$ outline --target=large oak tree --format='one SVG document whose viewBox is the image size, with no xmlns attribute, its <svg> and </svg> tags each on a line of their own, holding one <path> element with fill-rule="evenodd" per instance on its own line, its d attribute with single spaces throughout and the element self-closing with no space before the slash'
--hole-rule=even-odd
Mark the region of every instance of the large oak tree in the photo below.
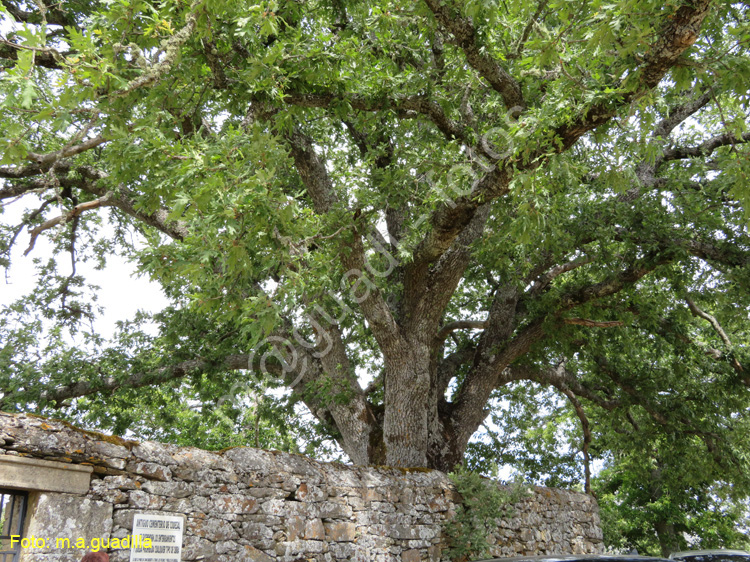
<svg viewBox="0 0 750 562">
<path fill-rule="evenodd" d="M 3 0 L 0 200 L 29 202 L 22 223 L 3 227 L 3 251 L 47 237 L 74 262 L 72 275 L 43 262 L 41 286 L 29 298 L 6 310 L 0 353 L 3 409 L 66 408 L 91 395 L 128 396 L 133 388 L 193 386 L 201 404 L 240 407 L 242 390 L 263 380 L 283 381 L 354 463 L 452 468 L 504 389 L 525 382 L 551 386 L 571 401 L 590 443 L 589 411 L 601 409 L 626 424 L 643 416 L 667 433 L 692 435 L 709 455 L 721 445 L 721 431 L 746 412 L 743 407 L 711 417 L 689 407 L 729 395 L 747 398 L 750 375 L 747 344 L 750 277 L 750 239 L 742 204 L 750 199 L 748 112 L 750 25 L 746 3 L 694 0 L 377 1 L 114 0 L 105 2 Z M 162 336 L 148 339 L 124 331 L 121 340 L 94 355 L 78 354 L 54 331 L 45 350 L 36 328 L 76 324 L 92 313 L 74 264 L 86 256 L 102 258 L 116 246 L 137 256 L 141 269 L 160 282 L 176 305 L 160 317 Z M 98 227 L 97 216 L 108 208 L 115 227 Z M 146 244 L 132 246 L 126 232 L 140 232 Z"/>
</svg>

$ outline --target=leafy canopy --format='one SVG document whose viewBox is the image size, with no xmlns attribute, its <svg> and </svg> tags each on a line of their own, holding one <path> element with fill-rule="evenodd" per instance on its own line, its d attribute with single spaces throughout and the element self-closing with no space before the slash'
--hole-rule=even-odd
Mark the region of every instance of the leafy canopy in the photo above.
<svg viewBox="0 0 750 562">
<path fill-rule="evenodd" d="M 0 324 L 0 407 L 64 415 L 92 425 L 214 448 L 243 442 L 344 455 L 353 462 L 450 469 L 467 456 L 479 465 L 513 458 L 540 478 L 563 482 L 582 470 L 588 491 L 591 460 L 608 461 L 610 489 L 630 493 L 634 476 L 691 451 L 707 465 L 691 487 L 711 499 L 735 483 L 735 497 L 746 495 L 747 449 L 743 440 L 750 382 L 748 315 L 750 278 L 748 109 L 750 24 L 747 4 L 696 0 L 418 2 L 166 0 L 44 3 L 2 0 L 0 108 L 0 210 L 18 218 L 0 226 L 0 260 L 8 268 L 28 239 L 28 254 L 46 238 L 56 258 L 36 257 L 40 282 L 25 298 L 4 308 Z M 132 259 L 140 272 L 159 282 L 173 305 L 153 317 L 140 313 L 107 342 L 86 324 L 100 312 L 78 264 L 86 260 L 100 268 L 114 252 Z M 680 487 L 666 467 L 650 499 Z M 562 466 L 556 446 L 561 432 L 577 436 Z M 567 423 L 533 424 L 561 411 Z M 626 454 L 634 446 L 649 452 L 640 460 Z"/>
</svg>

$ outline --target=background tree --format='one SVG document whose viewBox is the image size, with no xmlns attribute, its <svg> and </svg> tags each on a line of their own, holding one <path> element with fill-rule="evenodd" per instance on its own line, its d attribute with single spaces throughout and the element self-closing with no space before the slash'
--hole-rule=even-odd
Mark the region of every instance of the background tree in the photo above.
<svg viewBox="0 0 750 562">
<path fill-rule="evenodd" d="M 263 393 L 269 384 L 285 384 L 353 462 L 449 469 L 462 459 L 470 440 L 487 416 L 493 393 L 521 380 L 556 388 L 571 401 L 585 429 L 589 409 L 600 408 L 621 420 L 635 413 L 655 421 L 662 431 L 694 432 L 705 456 L 714 426 L 730 426 L 746 414 L 739 408 L 705 420 L 690 415 L 695 398 L 678 392 L 697 388 L 716 401 L 728 391 L 745 400 L 749 387 L 747 339 L 750 242 L 741 203 L 749 198 L 747 133 L 750 29 L 746 4 L 710 0 L 594 2 L 344 2 L 143 1 L 35 3 L 1 0 L 12 30 L 2 37 L 2 201 L 31 203 L 21 223 L 3 227 L 3 252 L 27 236 L 31 252 L 38 237 L 48 237 L 74 266 L 40 262 L 41 286 L 6 311 L 1 329 L 3 409 L 81 408 L 81 399 L 121 401 L 114 419 L 125 426 L 132 388 L 178 389 L 192 407 L 196 424 L 225 415 L 226 427 L 247 426 L 241 396 Z M 111 345 L 80 330 L 96 310 L 74 265 L 81 259 L 103 260 L 115 250 L 137 258 L 141 270 L 160 282 L 175 305 L 156 318 L 162 332 L 151 338 L 128 326 Z M 283 411 L 272 407 L 277 435 L 291 435 Z M 84 350 L 69 343 L 63 330 L 74 330 L 91 345 Z M 102 228 L 99 212 L 109 208 L 115 229 Z M 692 383 L 672 394 L 670 385 L 684 375 Z M 127 237 L 133 231 L 143 237 L 143 248 Z"/>
<path fill-rule="evenodd" d="M 583 490 L 588 482 L 599 503 L 605 546 L 616 551 L 665 556 L 672 552 L 692 548 L 745 548 L 750 546 L 748 535 L 748 433 L 745 420 L 709 430 L 711 417 L 720 417 L 738 406 L 731 397 L 718 403 L 693 389 L 676 387 L 662 400 L 674 403 L 675 397 L 691 396 L 690 415 L 701 422 L 689 429 L 661 418 L 656 419 L 633 405 L 627 408 L 624 416 L 613 416 L 603 409 L 592 409 L 583 426 L 579 417 L 580 409 L 563 393 L 545 387 L 516 384 L 496 393 L 494 413 L 477 440 L 469 445 L 466 460 L 471 469 L 493 475 L 501 465 L 507 478 L 507 467 L 512 467 L 511 475 L 524 477 L 536 484 Z M 708 430 L 702 434 L 696 430 L 699 426 Z"/>
</svg>

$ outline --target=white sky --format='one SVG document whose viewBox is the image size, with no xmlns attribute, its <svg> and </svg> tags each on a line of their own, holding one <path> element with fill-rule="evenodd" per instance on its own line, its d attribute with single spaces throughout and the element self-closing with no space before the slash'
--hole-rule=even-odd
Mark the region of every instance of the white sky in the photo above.
<svg viewBox="0 0 750 562">
<path fill-rule="evenodd" d="M 106 269 L 95 270 L 92 263 L 77 263 L 77 273 L 83 276 L 87 281 L 100 287 L 98 304 L 104 308 L 104 313 L 94 321 L 95 332 L 104 337 L 110 337 L 114 332 L 117 321 L 131 319 L 138 309 L 156 313 L 169 304 L 160 287 L 146 278 L 134 276 L 135 266 L 117 255 L 108 256 Z M 11 267 L 5 276 L 0 276 L 0 306 L 8 305 L 32 291 L 36 287 L 37 277 L 33 260 L 38 257 L 45 261 L 52 255 L 52 246 L 44 235 L 39 237 L 32 252 L 27 256 L 22 255 L 29 245 L 30 235 L 25 228 L 18 237 L 11 258 Z M 5 207 L 5 212 L 0 215 L 0 222 L 8 224 L 20 224 L 20 218 L 24 211 L 24 201 L 22 200 Z M 63 254 L 57 257 L 61 274 L 70 272 L 70 254 Z M 56 216 L 54 207 L 49 214 L 50 218 Z"/>
</svg>

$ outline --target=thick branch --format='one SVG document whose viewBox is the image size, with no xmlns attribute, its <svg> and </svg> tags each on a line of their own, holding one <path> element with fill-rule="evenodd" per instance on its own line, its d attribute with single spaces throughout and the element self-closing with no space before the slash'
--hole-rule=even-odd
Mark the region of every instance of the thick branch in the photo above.
<svg viewBox="0 0 750 562">
<path fill-rule="evenodd" d="M 467 19 L 460 16 L 448 6 L 448 3 L 437 0 L 424 0 L 442 26 L 449 30 L 464 53 L 467 61 L 481 76 L 489 82 L 493 89 L 499 93 L 508 109 L 516 107 L 520 109 L 526 108 L 519 83 L 487 53 L 487 48 L 479 44 L 477 31 L 472 23 Z"/>
<path fill-rule="evenodd" d="M 353 239 L 346 251 L 341 252 L 341 261 L 347 271 L 342 282 L 349 282 L 353 293 L 378 342 L 386 355 L 393 350 L 399 339 L 398 327 L 381 292 L 366 277 L 365 253 L 361 234 L 355 226 L 353 232 Z M 338 199 L 324 164 L 316 155 L 310 139 L 298 130 L 287 136 L 298 173 L 306 186 L 316 212 L 323 215 L 333 209 Z"/>
<path fill-rule="evenodd" d="M 543 290 L 547 288 L 554 279 L 561 275 L 593 262 L 593 258 L 586 257 L 582 257 L 553 267 L 551 269 L 534 280 L 529 292 L 532 296 L 540 294 Z"/>
<path fill-rule="evenodd" d="M 673 130 L 688 118 L 707 105 L 713 98 L 712 92 L 706 92 L 698 97 L 671 109 L 668 116 L 660 121 L 654 129 L 652 134 L 652 138 L 666 140 Z"/>
<path fill-rule="evenodd" d="M 189 39 L 193 32 L 197 23 L 198 15 L 198 9 L 204 0 L 195 0 L 191 5 L 188 12 L 185 25 L 176 33 L 168 39 L 164 48 L 164 56 L 162 60 L 155 64 L 140 76 L 130 82 L 123 88 L 112 93 L 112 97 L 123 97 L 140 88 L 152 85 L 159 81 L 170 69 L 180 53 L 180 47 Z"/>
<path fill-rule="evenodd" d="M 41 49 L 43 48 L 32 48 L 17 44 L 4 38 L 0 37 L 0 59 L 17 60 L 19 50 L 34 50 L 34 65 L 50 69 L 61 69 L 62 65 L 60 62 L 67 53 L 62 54 L 51 48 Z"/>
<path fill-rule="evenodd" d="M 676 147 L 671 149 L 665 150 L 660 160 L 665 161 L 698 157 L 704 157 L 709 155 L 719 147 L 736 145 L 750 142 L 750 132 L 746 132 L 738 138 L 735 134 L 728 133 L 715 136 L 694 147 Z"/>
<path fill-rule="evenodd" d="M 448 139 L 467 140 L 464 128 L 458 123 L 448 118 L 439 103 L 422 95 L 398 96 L 391 98 L 384 98 L 370 99 L 357 94 L 340 95 L 331 93 L 319 94 L 298 93 L 287 91 L 283 99 L 287 104 L 303 107 L 328 108 L 333 105 L 345 103 L 350 105 L 354 109 L 369 112 L 388 110 L 394 110 L 401 118 L 411 118 L 421 115 L 428 117 L 444 135 Z"/>
<path fill-rule="evenodd" d="M 341 329 L 337 323 L 320 309 L 307 302 L 307 314 L 316 333 L 317 345 L 317 354 L 325 374 L 332 383 L 327 391 L 331 395 L 327 406 L 341 435 L 341 445 L 354 464 L 366 465 L 372 456 L 370 440 L 363 436 L 368 436 L 377 424 L 375 417 L 368 404 L 365 393 L 358 382 L 348 356 Z M 348 400 L 344 404 L 339 400 L 339 396 L 346 396 Z"/>
<path fill-rule="evenodd" d="M 27 12 L 22 10 L 15 4 L 9 0 L 2 0 L 2 4 L 16 21 L 25 23 L 36 24 L 42 24 L 43 20 L 42 15 L 37 12 Z M 59 9 L 60 3 L 56 3 L 46 7 L 45 19 L 48 24 L 77 27 L 75 20 L 63 11 Z"/>
<path fill-rule="evenodd" d="M 584 457 L 584 467 L 585 481 L 584 492 L 591 495 L 591 489 L 590 482 L 591 476 L 589 448 L 592 438 L 589 421 L 586 415 L 582 405 L 575 395 L 571 390 L 566 388 L 562 390 L 572 405 L 580 421 L 583 434 L 582 452 Z"/>
<path fill-rule="evenodd" d="M 644 64 L 638 69 L 636 86 L 623 97 L 623 103 L 629 103 L 638 96 L 655 87 L 689 47 L 696 41 L 701 26 L 710 11 L 711 0 L 699 0 L 683 4 L 675 13 L 670 15 L 657 33 L 657 39 L 649 48 L 644 60 Z M 570 147 L 584 134 L 607 122 L 615 115 L 619 105 L 603 102 L 590 107 L 579 118 L 568 124 L 556 128 L 557 135 L 562 141 L 559 149 L 563 151 Z"/>
<path fill-rule="evenodd" d="M 471 362 L 476 354 L 476 349 L 473 347 L 466 347 L 458 350 L 445 357 L 439 364 L 437 370 L 437 396 L 441 399 L 445 397 L 445 393 L 451 380 L 455 377 L 461 367 Z"/>
<path fill-rule="evenodd" d="M 311 139 L 298 130 L 296 130 L 287 136 L 296 168 L 304 184 L 311 199 L 316 213 L 324 214 L 330 211 L 338 200 L 324 163 L 320 159 L 315 152 Z"/>
<path fill-rule="evenodd" d="M 633 284 L 654 270 L 661 265 L 671 260 L 666 257 L 655 256 L 639 265 L 632 266 L 612 276 L 608 280 L 585 286 L 561 296 L 559 300 L 560 305 L 558 311 L 568 310 L 592 300 L 599 299 L 612 295 L 620 291 L 626 286 Z"/>
<path fill-rule="evenodd" d="M 185 222 L 175 220 L 170 218 L 170 210 L 162 208 L 150 213 L 139 210 L 135 201 L 136 195 L 121 184 L 117 189 L 117 193 L 110 195 L 111 205 L 146 224 L 151 226 L 166 234 L 174 239 L 182 240 L 189 236 L 190 232 Z M 102 197 L 107 193 L 107 189 L 96 185 L 97 180 L 106 179 L 109 175 L 90 166 L 81 166 L 75 170 L 83 176 L 84 181 L 74 180 L 70 183 L 92 194 Z"/>
<path fill-rule="evenodd" d="M 618 102 L 603 102 L 584 109 L 578 117 L 553 129 L 559 142 L 551 148 L 557 152 L 564 152 L 574 145 L 581 136 L 610 120 L 621 107 L 655 86 L 696 38 L 701 24 L 709 12 L 710 0 L 700 0 L 682 6 L 665 22 L 638 73 L 638 81 L 634 88 Z M 509 158 L 499 163 L 475 184 L 468 195 L 456 198 L 437 209 L 430 219 L 431 228 L 414 252 L 414 267 L 432 263 L 442 255 L 470 222 L 480 204 L 485 204 L 508 193 L 508 186 L 513 176 Z M 465 21 L 455 17 L 455 24 L 446 21 L 452 17 L 449 9 L 435 0 L 428 0 L 428 4 L 441 22 L 456 35 L 469 39 L 473 36 L 473 27 L 463 28 Z M 537 168 L 549 157 L 550 146 L 544 143 L 522 163 L 514 162 L 515 168 L 529 170 Z"/>
<path fill-rule="evenodd" d="M 441 328 L 437 335 L 438 340 L 443 341 L 452 333 L 457 330 L 467 329 L 474 330 L 481 330 L 485 328 L 487 323 L 486 321 L 466 320 L 468 321 L 455 321 L 447 324 Z"/>
<path fill-rule="evenodd" d="M 432 267 L 428 267 L 428 263 L 423 261 L 409 264 L 405 267 L 404 278 L 404 302 L 402 309 L 404 318 L 402 322 L 407 331 L 428 334 L 437 333 L 440 320 L 468 266 L 472 257 L 472 245 L 483 233 L 490 211 L 490 205 L 485 205 L 477 210 L 469 224 L 454 241 L 450 249 L 443 254 Z"/>
<path fill-rule="evenodd" d="M 625 323 L 621 321 L 597 321 L 588 319 L 580 318 L 564 318 L 563 321 L 565 324 L 585 326 L 586 327 L 603 328 L 622 327 Z"/>
<path fill-rule="evenodd" d="M 82 397 L 101 392 L 111 393 L 121 388 L 139 388 L 161 384 L 184 377 L 192 373 L 206 370 L 216 366 L 204 360 L 187 360 L 172 366 L 160 368 L 152 372 L 136 373 L 124 379 L 112 376 L 102 378 L 96 381 L 80 381 L 41 392 L 40 399 L 44 401 L 60 402 L 69 399 Z M 226 356 L 220 367 L 229 370 L 248 369 L 248 362 L 253 355 L 239 354 Z M 2 399 L 3 405 L 8 405 L 13 396 L 9 395 Z"/>
<path fill-rule="evenodd" d="M 619 400 L 613 400 L 604 398 L 582 383 L 566 368 L 564 362 L 556 366 L 542 369 L 532 365 L 513 365 L 503 371 L 498 381 L 498 387 L 503 386 L 516 381 L 525 380 L 536 382 L 543 385 L 550 385 L 561 390 L 568 389 L 577 396 L 583 398 L 608 411 L 612 411 L 623 405 Z"/>
<path fill-rule="evenodd" d="M 27 159 L 34 163 L 19 167 L 0 167 L 0 178 L 5 179 L 21 179 L 35 176 L 48 171 L 54 166 L 58 172 L 66 171 L 71 167 L 61 161 L 67 158 L 77 155 L 106 143 L 109 140 L 102 136 L 97 136 L 72 146 L 67 146 L 59 150 L 52 152 L 43 154 L 31 152 L 27 153 Z"/>
</svg>

